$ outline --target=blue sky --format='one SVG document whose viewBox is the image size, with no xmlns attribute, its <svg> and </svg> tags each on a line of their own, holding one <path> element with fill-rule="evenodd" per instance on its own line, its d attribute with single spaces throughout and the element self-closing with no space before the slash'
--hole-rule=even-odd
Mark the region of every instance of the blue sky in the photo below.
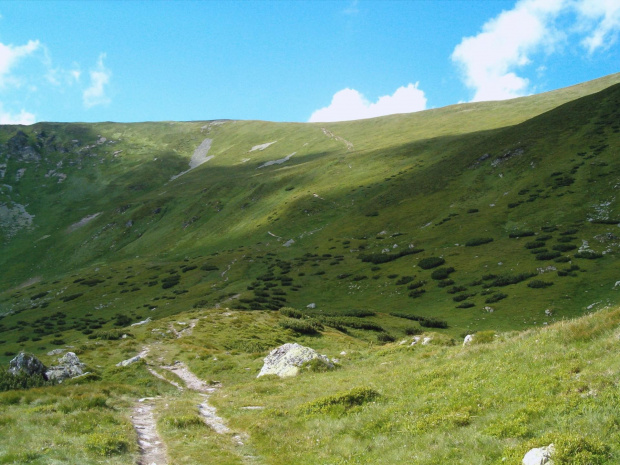
<svg viewBox="0 0 620 465">
<path fill-rule="evenodd" d="M 253 119 L 276 121 L 322 121 L 355 119 L 434 108 L 461 102 L 504 99 L 556 89 L 620 71 L 620 0 L 424 1 L 356 0 L 272 1 L 33 1 L 0 2 L 0 124 L 46 121 L 119 121 L 126 122 L 164 120 Z"/>
</svg>

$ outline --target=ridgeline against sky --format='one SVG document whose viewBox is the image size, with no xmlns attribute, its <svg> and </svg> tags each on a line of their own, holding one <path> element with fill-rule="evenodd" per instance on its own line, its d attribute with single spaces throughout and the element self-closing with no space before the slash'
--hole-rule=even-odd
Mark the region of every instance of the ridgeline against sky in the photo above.
<svg viewBox="0 0 620 465">
<path fill-rule="evenodd" d="M 617 72 L 619 61 L 620 2 L 600 0 L 556 0 L 416 2 L 352 1 L 208 2 L 6 2 L 0 5 L 0 124 L 30 124 L 41 121 L 97 121 L 200 120 L 221 118 L 284 121 L 339 121 L 416 111 L 469 101 L 500 100 L 556 89 Z"/>
</svg>

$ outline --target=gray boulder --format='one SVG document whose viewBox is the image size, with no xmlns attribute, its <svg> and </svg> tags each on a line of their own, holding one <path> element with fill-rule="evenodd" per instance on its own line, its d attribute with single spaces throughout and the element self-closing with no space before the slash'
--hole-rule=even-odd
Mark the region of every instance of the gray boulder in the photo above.
<svg viewBox="0 0 620 465">
<path fill-rule="evenodd" d="M 260 372 L 256 377 L 259 377 L 270 374 L 274 374 L 280 377 L 289 377 L 298 375 L 301 365 L 314 359 L 318 359 L 325 363 L 327 367 L 334 368 L 334 364 L 324 355 L 319 354 L 313 349 L 294 343 L 287 343 L 273 350 L 264 360 L 264 364 Z"/>
<path fill-rule="evenodd" d="M 64 356 L 59 359 L 59 365 L 50 367 L 46 373 L 47 378 L 51 380 L 61 381 L 70 378 L 83 375 L 84 364 L 79 359 L 75 353 L 71 352 L 67 352 Z"/>
<path fill-rule="evenodd" d="M 38 359 L 34 355 L 21 352 L 9 362 L 9 372 L 14 375 L 16 375 L 23 372 L 30 376 L 41 375 L 45 377 L 46 369 L 45 365 Z"/>
<path fill-rule="evenodd" d="M 540 448 L 534 448 L 527 452 L 522 461 L 522 465 L 553 465 L 552 457 L 555 452 L 555 447 L 553 443 L 547 446 Z"/>
<path fill-rule="evenodd" d="M 142 360 L 143 357 L 140 355 L 138 355 L 131 358 L 120 362 L 115 365 L 118 367 L 124 367 L 130 365 L 139 361 Z"/>
</svg>

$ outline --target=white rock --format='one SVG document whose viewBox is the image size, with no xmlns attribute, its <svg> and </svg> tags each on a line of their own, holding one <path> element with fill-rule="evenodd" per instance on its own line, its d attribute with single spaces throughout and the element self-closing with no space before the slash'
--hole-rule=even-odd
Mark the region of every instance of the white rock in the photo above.
<svg viewBox="0 0 620 465">
<path fill-rule="evenodd" d="M 307 308 L 313 309 L 316 308 L 316 304 L 315 303 L 311 303 L 307 305 Z"/>
<path fill-rule="evenodd" d="M 425 337 L 422 342 L 422 345 L 428 345 L 432 340 L 432 338 L 430 337 Z"/>
<path fill-rule="evenodd" d="M 151 318 L 149 316 L 148 318 L 139 322 L 137 322 L 131 325 L 132 327 L 134 326 L 138 326 L 146 324 L 150 322 L 151 320 Z"/>
<path fill-rule="evenodd" d="M 142 356 L 141 355 L 137 355 L 137 356 L 131 358 L 120 362 L 115 365 L 119 367 L 124 367 L 137 362 L 142 359 Z"/>
<path fill-rule="evenodd" d="M 464 339 L 463 346 L 470 344 L 473 340 L 473 335 L 469 334 L 470 335 L 466 335 L 466 337 Z"/>
<path fill-rule="evenodd" d="M 545 447 L 539 448 L 534 448 L 527 452 L 522 461 L 522 465 L 553 465 L 552 457 L 555 452 L 555 448 L 553 444 L 549 444 L 551 445 Z"/>
<path fill-rule="evenodd" d="M 264 360 L 264 365 L 257 377 L 259 377 L 270 374 L 274 374 L 280 377 L 289 377 L 297 375 L 301 366 L 305 363 L 315 359 L 320 359 L 330 368 L 334 367 L 333 363 L 324 355 L 320 355 L 313 349 L 294 343 L 287 343 L 273 350 Z"/>
</svg>

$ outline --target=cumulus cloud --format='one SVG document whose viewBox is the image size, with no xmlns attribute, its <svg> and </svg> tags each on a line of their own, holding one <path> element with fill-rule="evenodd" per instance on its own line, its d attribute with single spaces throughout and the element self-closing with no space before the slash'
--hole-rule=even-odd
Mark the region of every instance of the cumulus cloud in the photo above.
<svg viewBox="0 0 620 465">
<path fill-rule="evenodd" d="M 309 122 L 323 122 L 346 121 L 370 118 L 400 113 L 406 113 L 425 110 L 427 100 L 423 91 L 418 88 L 419 83 L 413 84 L 409 83 L 406 87 L 400 87 L 391 95 L 381 97 L 374 103 L 367 100 L 361 93 L 354 89 L 346 88 L 334 94 L 330 105 L 312 113 Z"/>
<path fill-rule="evenodd" d="M 581 42 L 591 55 L 593 53 L 600 48 L 607 49 L 617 40 L 620 29 L 620 2 L 617 0 L 583 0 L 577 4 L 578 13 L 586 30 L 590 30 L 586 37 Z"/>
<path fill-rule="evenodd" d="M 109 83 L 111 76 L 111 71 L 105 67 L 103 62 L 107 54 L 101 53 L 97 62 L 96 68 L 89 72 L 90 78 L 90 86 L 83 91 L 83 102 L 86 108 L 90 108 L 97 105 L 105 105 L 111 101 L 106 94 L 106 87 Z"/>
<path fill-rule="evenodd" d="M 452 60 L 461 68 L 466 85 L 476 91 L 472 101 L 509 99 L 523 95 L 527 92 L 529 81 L 517 75 L 513 70 L 531 63 L 530 55 L 544 47 L 551 50 L 560 37 L 551 24 L 552 20 L 564 7 L 566 2 L 562 0 L 543 1 L 537 0 L 526 0 L 518 3 L 514 9 L 503 12 L 483 25 L 482 30 L 478 35 L 464 38 L 453 51 Z"/>
<path fill-rule="evenodd" d="M 29 125 L 34 124 L 36 121 L 35 115 L 31 113 L 27 112 L 23 109 L 17 114 L 13 114 L 9 112 L 5 112 L 0 102 L 0 124 L 3 125 L 16 125 L 14 124 Z"/>
<path fill-rule="evenodd" d="M 616 0 L 520 0 L 512 10 L 504 11 L 484 24 L 481 32 L 474 36 L 464 38 L 455 48 L 451 57 L 453 62 L 460 68 L 466 86 L 474 90 L 473 101 L 508 99 L 525 95 L 531 92 L 529 80 L 516 73 L 533 62 L 533 57 L 538 53 L 549 55 L 556 51 L 557 46 L 576 33 L 582 35 L 581 44 L 591 53 L 600 48 L 608 47 L 617 39 L 620 28 L 620 3 Z M 572 24 L 563 31 L 556 28 L 556 23 L 561 16 L 567 20 L 564 24 Z"/>
<path fill-rule="evenodd" d="M 30 40 L 26 45 L 16 46 L 10 44 L 7 45 L 0 43 L 0 86 L 4 86 L 9 83 L 17 84 L 17 83 L 14 79 L 10 77 L 10 71 L 18 60 L 35 52 L 40 46 L 40 42 L 37 40 Z"/>
</svg>

